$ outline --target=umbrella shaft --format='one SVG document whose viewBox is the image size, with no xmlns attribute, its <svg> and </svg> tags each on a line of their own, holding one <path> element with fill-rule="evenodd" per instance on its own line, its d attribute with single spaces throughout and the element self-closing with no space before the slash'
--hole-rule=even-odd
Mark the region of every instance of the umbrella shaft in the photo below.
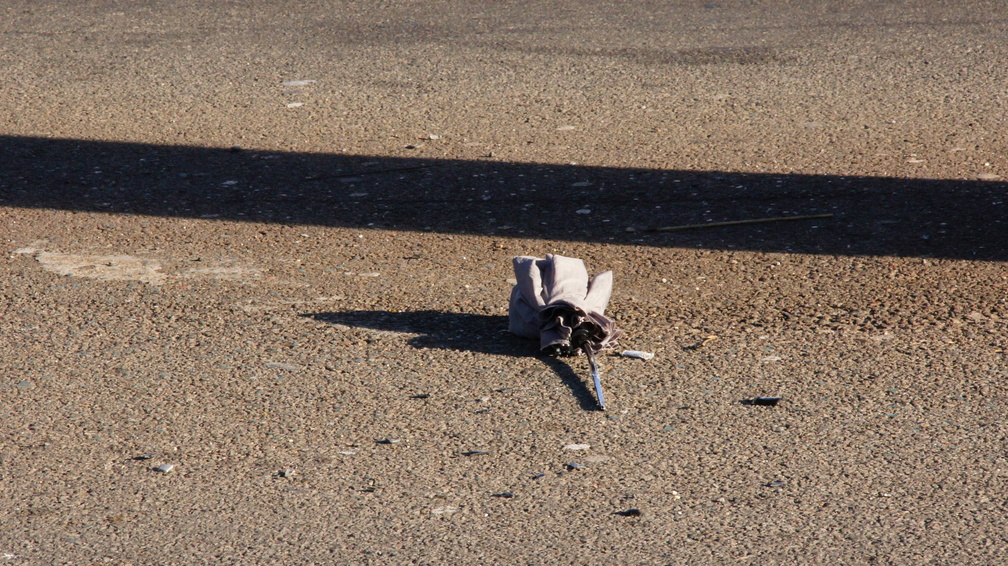
<svg viewBox="0 0 1008 566">
<path fill-rule="evenodd" d="M 582 348 L 587 355 L 599 405 L 602 410 L 606 410 L 606 406 L 602 388 L 600 375 L 594 355 L 589 344 L 587 342 L 582 345 Z"/>
</svg>

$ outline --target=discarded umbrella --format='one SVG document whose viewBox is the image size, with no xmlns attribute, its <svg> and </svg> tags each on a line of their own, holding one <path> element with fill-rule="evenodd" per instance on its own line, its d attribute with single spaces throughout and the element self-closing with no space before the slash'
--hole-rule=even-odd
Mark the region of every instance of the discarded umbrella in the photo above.
<svg viewBox="0 0 1008 566">
<path fill-rule="evenodd" d="M 618 338 L 622 333 L 604 313 L 612 292 L 613 276 L 611 271 L 600 273 L 590 280 L 587 270 L 582 260 L 547 253 L 546 258 L 519 256 L 512 259 L 517 282 L 512 291 L 509 308 L 509 329 L 512 333 L 527 338 L 540 340 L 540 349 L 549 354 L 559 356 L 573 356 L 583 352 L 587 357 L 600 409 L 605 410 L 606 406 L 595 356 L 596 352 L 614 347 Z"/>
</svg>

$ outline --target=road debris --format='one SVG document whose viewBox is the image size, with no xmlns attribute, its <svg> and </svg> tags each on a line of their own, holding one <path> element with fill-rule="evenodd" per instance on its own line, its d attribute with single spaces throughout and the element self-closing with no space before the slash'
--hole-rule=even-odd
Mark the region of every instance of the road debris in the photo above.
<svg viewBox="0 0 1008 566">
<path fill-rule="evenodd" d="M 640 351 L 634 350 L 625 350 L 619 354 L 623 357 L 635 358 L 639 359 L 648 360 L 653 359 L 655 355 L 654 353 Z"/>
<path fill-rule="evenodd" d="M 704 337 L 701 341 L 691 345 L 683 347 L 683 350 L 690 351 L 697 350 L 705 346 L 711 342 L 717 339 L 717 335 L 709 335 Z"/>
<path fill-rule="evenodd" d="M 814 214 L 812 215 L 787 216 L 740 220 L 680 225 L 652 228 L 645 230 L 652 232 L 668 232 L 720 227 L 772 223 L 777 222 L 832 218 L 834 214 Z"/>
<path fill-rule="evenodd" d="M 429 512 L 433 515 L 450 515 L 458 512 L 460 509 L 459 507 L 451 505 L 447 505 L 434 508 Z"/>
<path fill-rule="evenodd" d="M 612 293 L 613 277 L 612 271 L 603 272 L 590 279 L 586 268 L 582 260 L 548 253 L 545 258 L 519 256 L 512 258 L 517 283 L 512 289 L 509 307 L 509 331 L 524 338 L 539 339 L 541 352 L 557 356 L 573 356 L 583 352 L 588 359 L 599 407 L 605 411 L 606 406 L 595 354 L 601 350 L 613 348 L 622 332 L 604 313 Z"/>
</svg>

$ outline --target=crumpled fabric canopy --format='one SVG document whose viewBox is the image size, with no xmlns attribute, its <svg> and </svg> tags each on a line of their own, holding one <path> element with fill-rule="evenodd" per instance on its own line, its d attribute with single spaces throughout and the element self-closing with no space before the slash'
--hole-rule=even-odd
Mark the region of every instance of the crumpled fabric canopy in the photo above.
<svg viewBox="0 0 1008 566">
<path fill-rule="evenodd" d="M 546 258 L 519 256 L 512 259 L 517 282 L 512 291 L 509 309 L 509 330 L 519 336 L 540 340 L 540 348 L 555 353 L 573 355 L 580 349 L 582 341 L 586 341 L 593 352 L 614 347 L 622 331 L 616 328 L 615 322 L 603 315 L 612 293 L 613 271 L 600 273 L 590 280 L 587 270 L 582 260 L 547 253 Z"/>
</svg>

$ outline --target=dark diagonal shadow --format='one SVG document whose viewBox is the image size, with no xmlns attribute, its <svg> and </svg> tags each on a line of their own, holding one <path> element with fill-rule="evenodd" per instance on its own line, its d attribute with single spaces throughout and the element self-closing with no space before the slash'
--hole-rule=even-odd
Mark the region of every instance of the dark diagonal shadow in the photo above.
<svg viewBox="0 0 1008 566">
<path fill-rule="evenodd" d="M 585 356 L 561 359 L 539 354 L 539 356 L 561 379 L 578 402 L 581 409 L 588 411 L 601 410 L 595 395 L 589 388 L 585 380 L 590 372 Z"/>
<path fill-rule="evenodd" d="M 507 331 L 508 321 L 507 316 L 499 316 L 441 312 L 432 310 L 397 312 L 353 311 L 306 313 L 299 316 L 333 324 L 391 332 L 418 334 L 407 341 L 411 346 L 421 349 L 428 348 L 467 351 L 518 357 L 537 357 L 555 372 L 571 392 L 583 410 L 598 410 L 597 401 L 575 368 L 585 365 L 582 373 L 588 375 L 587 362 L 582 358 L 569 358 L 570 362 L 538 353 L 537 342 L 520 338 Z"/>
<path fill-rule="evenodd" d="M 1008 261 L 1008 219 L 1005 182 L 779 174 L 752 174 L 439 159 L 247 151 L 190 147 L 0 136 L 0 206 L 277 223 L 453 233 L 653 246 L 845 255 L 880 255 Z M 796 216 L 817 217 L 794 221 L 734 225 L 670 231 L 650 231 L 657 228 Z"/>
<path fill-rule="evenodd" d="M 506 316 L 500 316 L 456 313 L 428 310 L 399 312 L 355 310 L 351 311 L 307 313 L 300 316 L 328 323 L 368 329 L 418 335 L 408 340 L 408 344 L 419 349 L 425 348 L 467 351 L 518 357 L 535 355 L 535 343 L 520 338 L 508 332 L 508 320 Z"/>
</svg>

